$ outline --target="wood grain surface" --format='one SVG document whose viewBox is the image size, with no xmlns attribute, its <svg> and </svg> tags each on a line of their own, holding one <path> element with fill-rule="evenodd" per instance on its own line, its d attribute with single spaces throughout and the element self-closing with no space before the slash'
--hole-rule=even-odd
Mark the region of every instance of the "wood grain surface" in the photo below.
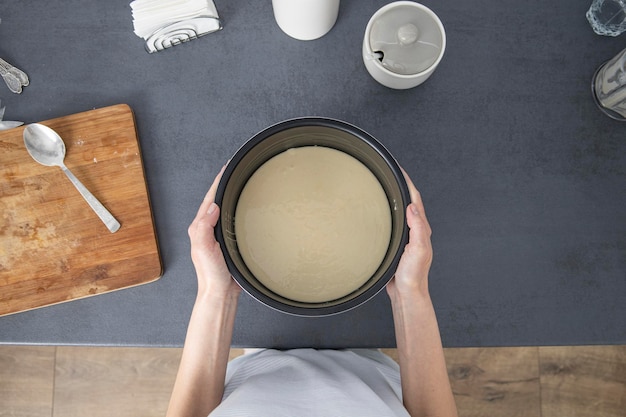
<svg viewBox="0 0 626 417">
<path fill-rule="evenodd" d="M 92 416 L 161 416 L 165 415 L 182 352 L 178 349 L 117 348 L 111 349 L 77 347 L 57 347 L 54 396 L 55 402 L 55 415 L 67 417 Z"/>
<path fill-rule="evenodd" d="M 66 165 L 121 223 L 120 231 L 111 234 L 58 167 L 43 166 L 35 162 L 26 151 L 22 137 L 24 126 L 0 133 L 0 316 L 150 282 L 159 278 L 162 271 L 133 113 L 127 105 L 122 104 L 40 122 L 56 131 L 64 140 L 66 147 Z"/>
<path fill-rule="evenodd" d="M 599 416 L 622 417 L 626 416 L 626 346 L 584 346 L 570 349 L 559 347 L 540 347 L 539 351 L 542 392 L 542 417 L 595 417 Z"/>
<path fill-rule="evenodd" d="M 537 417 L 541 416 L 540 399 L 540 382 L 536 347 L 517 347 L 513 348 L 479 348 L 445 349 L 448 372 L 458 409 L 463 411 L 460 415 L 464 417 L 473 416 L 480 416 Z"/>
<path fill-rule="evenodd" d="M 23 417 L 50 417 L 53 404 L 53 397 L 55 358 L 56 348 L 45 346 L 0 346 L 0 416 Z"/>
<path fill-rule="evenodd" d="M 444 349 L 460 417 L 510 416 L 575 417 L 624 417 L 626 396 L 626 346 L 565 346 L 561 347 L 462 348 Z M 41 416 L 164 416 L 182 352 L 180 348 L 73 347 L 37 346 L 0 346 L 0 416 L 32 417 Z M 230 359 L 243 354 L 243 349 L 231 349 Z M 398 358 L 396 349 L 383 349 L 393 358 Z"/>
</svg>

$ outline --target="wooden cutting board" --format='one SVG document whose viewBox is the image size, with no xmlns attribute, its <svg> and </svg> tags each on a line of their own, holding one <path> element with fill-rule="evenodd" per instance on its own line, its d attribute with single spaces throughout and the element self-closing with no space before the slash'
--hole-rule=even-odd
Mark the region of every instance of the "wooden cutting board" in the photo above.
<svg viewBox="0 0 626 417">
<path fill-rule="evenodd" d="M 161 277 L 162 269 L 133 114 L 128 106 L 122 104 L 41 122 L 56 131 L 64 140 L 66 147 L 65 164 L 122 225 L 118 232 L 111 234 L 59 168 L 42 166 L 34 161 L 25 149 L 22 137 L 24 126 L 0 132 L 0 316 L 150 282 Z"/>
</svg>

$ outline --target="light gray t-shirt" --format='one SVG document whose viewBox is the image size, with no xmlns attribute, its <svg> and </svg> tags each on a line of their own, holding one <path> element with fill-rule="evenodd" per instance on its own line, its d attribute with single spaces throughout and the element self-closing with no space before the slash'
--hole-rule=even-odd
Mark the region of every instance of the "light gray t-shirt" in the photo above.
<svg viewBox="0 0 626 417">
<path fill-rule="evenodd" d="M 306 417 L 311 416 L 357 416 L 362 417 L 409 416 L 402 403 L 399 367 L 394 361 L 379 351 L 371 350 L 328 350 L 298 349 L 286 351 L 264 350 L 239 357 L 230 362 L 227 369 L 225 391 L 222 402 L 209 416 L 216 417 L 269 416 L 273 417 L 288 416 Z"/>
</svg>

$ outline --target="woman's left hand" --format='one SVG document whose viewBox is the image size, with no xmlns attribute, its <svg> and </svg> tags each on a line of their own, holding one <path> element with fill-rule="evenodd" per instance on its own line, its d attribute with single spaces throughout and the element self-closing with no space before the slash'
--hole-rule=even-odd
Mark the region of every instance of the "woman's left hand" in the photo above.
<svg viewBox="0 0 626 417">
<path fill-rule="evenodd" d="M 191 255 L 198 279 L 198 293 L 222 296 L 234 295 L 240 293 L 240 288 L 231 276 L 224 259 L 220 244 L 216 241 L 214 229 L 219 219 L 220 209 L 214 201 L 218 185 L 225 168 L 224 166 L 217 176 L 204 198 L 195 218 L 189 227 L 188 232 L 191 244 Z"/>
</svg>

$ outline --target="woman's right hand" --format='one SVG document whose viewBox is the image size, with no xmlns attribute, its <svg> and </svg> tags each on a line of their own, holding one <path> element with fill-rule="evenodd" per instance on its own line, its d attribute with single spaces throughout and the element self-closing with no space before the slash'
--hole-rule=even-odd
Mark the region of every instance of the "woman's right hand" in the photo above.
<svg viewBox="0 0 626 417">
<path fill-rule="evenodd" d="M 406 210 L 406 216 L 409 229 L 409 241 L 404 250 L 394 277 L 387 286 L 387 291 L 392 301 L 403 295 L 428 295 L 428 276 L 433 256 L 431 241 L 431 229 L 427 219 L 420 193 L 404 170 L 403 173 L 409 189 L 411 201 Z"/>
</svg>

